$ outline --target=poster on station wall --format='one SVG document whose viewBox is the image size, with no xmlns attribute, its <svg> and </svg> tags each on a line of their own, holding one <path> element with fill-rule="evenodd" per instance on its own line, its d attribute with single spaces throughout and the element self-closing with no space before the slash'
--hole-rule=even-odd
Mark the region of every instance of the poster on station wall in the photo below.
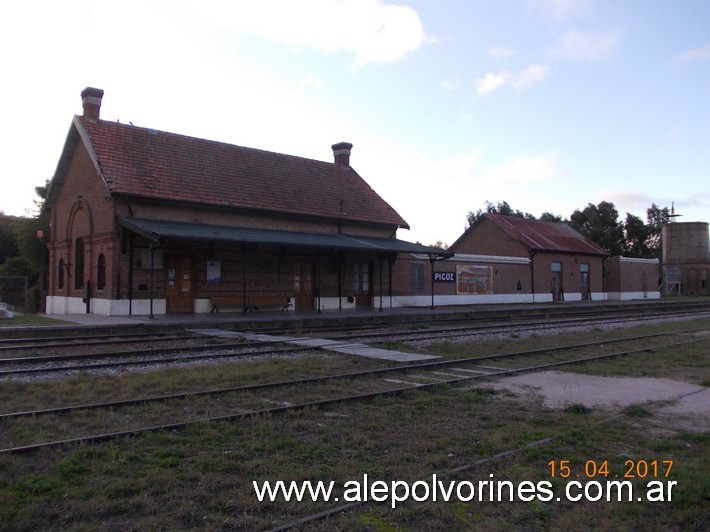
<svg viewBox="0 0 710 532">
<path fill-rule="evenodd" d="M 470 294 L 479 295 L 492 294 L 492 267 L 480 265 L 463 265 L 459 264 L 457 267 L 457 294 Z"/>
<path fill-rule="evenodd" d="M 217 283 L 221 282 L 221 261 L 207 261 L 207 283 Z"/>
</svg>

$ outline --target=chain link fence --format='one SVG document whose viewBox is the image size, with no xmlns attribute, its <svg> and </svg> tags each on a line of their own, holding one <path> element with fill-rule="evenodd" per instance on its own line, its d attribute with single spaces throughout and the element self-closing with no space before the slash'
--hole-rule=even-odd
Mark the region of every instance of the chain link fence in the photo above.
<svg viewBox="0 0 710 532">
<path fill-rule="evenodd" d="M 25 314 L 28 310 L 29 300 L 29 278 L 26 276 L 0 276 L 0 302 L 7 303 L 8 309 Z"/>
</svg>

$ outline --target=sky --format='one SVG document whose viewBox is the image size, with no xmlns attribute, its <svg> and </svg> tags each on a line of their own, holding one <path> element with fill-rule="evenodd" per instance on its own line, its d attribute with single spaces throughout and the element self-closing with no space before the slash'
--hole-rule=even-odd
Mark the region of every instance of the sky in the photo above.
<svg viewBox="0 0 710 532">
<path fill-rule="evenodd" d="M 0 5 L 0 55 L 4 82 L 0 82 L 0 213 L 24 216 L 35 215 L 35 188 L 53 176 L 74 114 L 82 114 L 80 93 L 87 85 L 105 90 L 101 119 L 331 162 L 333 143 L 352 142 L 351 165 L 412 227 L 398 232 L 398 238 L 425 244 L 453 243 L 466 228 L 468 213 L 505 200 L 512 208 L 539 216 L 546 211 L 568 219 L 574 211 L 605 200 L 614 203 L 622 221 L 628 212 L 645 220 L 647 207 L 674 207 L 680 221 L 710 221 L 710 1 L 706 0 L 195 0 L 24 0 Z"/>
</svg>

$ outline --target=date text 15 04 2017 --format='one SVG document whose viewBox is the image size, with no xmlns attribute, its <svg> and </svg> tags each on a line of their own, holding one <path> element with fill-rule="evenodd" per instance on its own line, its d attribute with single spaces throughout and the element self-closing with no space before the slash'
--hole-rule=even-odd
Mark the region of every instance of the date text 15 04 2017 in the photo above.
<svg viewBox="0 0 710 532">
<path fill-rule="evenodd" d="M 583 462 L 575 463 L 570 460 L 549 460 L 550 477 L 569 478 L 587 478 L 608 477 L 632 479 L 657 478 L 669 478 L 673 465 L 673 460 L 666 459 L 660 460 L 628 459 L 623 462 L 623 471 L 615 473 L 611 470 L 608 460 L 598 460 L 590 459 Z"/>
</svg>

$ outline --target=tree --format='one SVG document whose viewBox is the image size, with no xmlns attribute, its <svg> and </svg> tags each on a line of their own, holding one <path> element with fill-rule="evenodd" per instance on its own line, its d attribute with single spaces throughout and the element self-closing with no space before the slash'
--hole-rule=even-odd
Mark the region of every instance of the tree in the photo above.
<svg viewBox="0 0 710 532">
<path fill-rule="evenodd" d="M 647 215 L 647 227 L 648 231 L 647 238 L 647 245 L 650 254 L 649 256 L 653 258 L 661 258 L 662 242 L 662 226 L 670 222 L 670 210 L 666 207 L 661 209 L 653 202 L 652 206 L 646 211 Z"/>
<path fill-rule="evenodd" d="M 3 213 L 0 213 L 0 265 L 6 262 L 9 258 L 17 255 L 18 253 L 17 243 L 12 230 L 12 226 L 17 217 L 12 216 L 8 216 Z"/>
<path fill-rule="evenodd" d="M 582 234 L 600 246 L 612 255 L 621 255 L 623 251 L 623 225 L 618 220 L 618 212 L 613 203 L 602 201 L 596 206 L 591 203 L 588 204 L 583 211 L 575 210 L 571 217 L 570 225 Z"/>
<path fill-rule="evenodd" d="M 647 223 L 644 224 L 640 217 L 627 213 L 625 223 L 618 220 L 619 215 L 614 204 L 605 200 L 596 205 L 590 203 L 582 210 L 575 210 L 569 221 L 548 211 L 542 214 L 538 220 L 560 223 L 566 223 L 613 255 L 622 255 L 641 258 L 660 258 L 662 227 L 671 220 L 670 212 L 667 207 L 661 209 L 654 203 L 647 211 Z M 467 217 L 469 227 L 487 212 L 530 219 L 535 219 L 534 215 L 513 209 L 506 201 L 495 204 L 485 201 L 486 210 L 470 211 Z"/>
<path fill-rule="evenodd" d="M 29 311 L 34 311 L 39 309 L 46 271 L 47 259 L 47 243 L 49 235 L 49 222 L 48 215 L 42 208 L 48 192 L 49 180 L 43 186 L 34 187 L 39 198 L 34 202 L 39 211 L 35 217 L 12 217 L 0 216 L 0 259 L 3 259 L 1 271 L 6 275 L 15 275 L 28 276 L 31 292 Z"/>
<path fill-rule="evenodd" d="M 485 213 L 480 208 L 475 214 L 472 210 L 467 214 L 468 226 L 472 225 L 480 218 L 486 213 L 492 213 L 507 216 L 512 216 L 529 219 L 536 219 L 535 216 L 529 213 L 518 210 L 514 210 L 506 201 L 501 202 L 496 205 L 486 199 L 485 206 L 486 204 L 486 209 Z"/>
<path fill-rule="evenodd" d="M 626 221 L 624 225 L 624 241 L 623 246 L 625 256 L 640 258 L 649 258 L 650 254 L 648 246 L 648 227 L 640 218 L 629 213 L 627 213 Z"/>
<path fill-rule="evenodd" d="M 433 247 L 444 250 L 448 249 L 448 244 L 443 243 L 443 241 L 441 240 L 437 240 L 436 243 L 430 244 L 428 245 L 431 247 Z"/>
<path fill-rule="evenodd" d="M 34 274 L 33 269 L 29 262 L 25 258 L 18 256 L 10 257 L 4 264 L 0 265 L 0 275 L 7 276 L 23 276 L 30 277 Z"/>
<path fill-rule="evenodd" d="M 552 213 L 546 212 L 545 212 L 539 217 L 540 221 L 555 222 L 565 222 L 565 220 L 561 217 L 563 216 L 556 215 Z"/>
</svg>

